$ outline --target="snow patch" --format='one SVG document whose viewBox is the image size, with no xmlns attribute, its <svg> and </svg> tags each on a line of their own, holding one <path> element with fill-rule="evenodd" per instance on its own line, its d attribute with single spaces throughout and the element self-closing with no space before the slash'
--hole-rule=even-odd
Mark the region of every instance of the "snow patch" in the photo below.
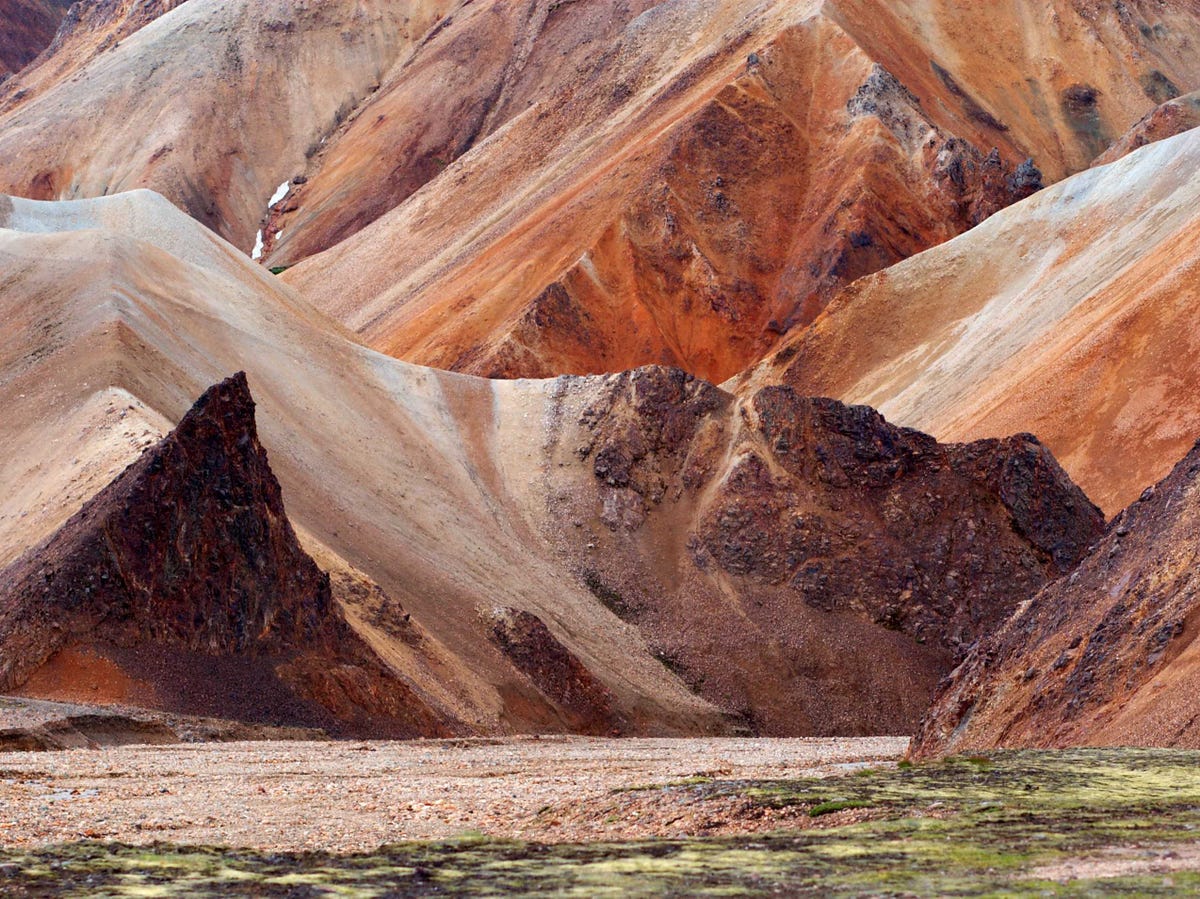
<svg viewBox="0 0 1200 899">
<path fill-rule="evenodd" d="M 255 245 L 251 255 L 252 260 L 258 261 L 263 256 L 264 244 L 263 232 L 261 229 L 257 232 Z"/>
<path fill-rule="evenodd" d="M 268 208 L 273 208 L 286 197 L 290 190 L 290 180 L 285 180 L 276 190 L 270 199 L 268 204 Z"/>
</svg>

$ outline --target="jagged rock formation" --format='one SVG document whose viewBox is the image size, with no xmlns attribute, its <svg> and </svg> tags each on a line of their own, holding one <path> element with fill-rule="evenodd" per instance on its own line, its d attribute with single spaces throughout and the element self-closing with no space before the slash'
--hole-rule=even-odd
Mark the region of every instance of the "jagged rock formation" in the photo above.
<svg viewBox="0 0 1200 899">
<path fill-rule="evenodd" d="M 63 650 L 76 662 L 83 651 L 118 668 L 124 677 L 150 685 L 144 704 L 175 711 L 397 736 L 444 734 L 444 724 L 352 633 L 333 600 L 329 579 L 301 549 L 284 512 L 281 493 L 256 434 L 253 403 L 244 374 L 240 374 L 207 390 L 174 431 L 92 499 L 49 539 L 0 574 L 0 691 L 10 692 L 52 675 Z"/>
<path fill-rule="evenodd" d="M 677 370 L 655 368 L 610 377 L 580 410 L 564 392 L 559 451 L 589 463 L 595 483 L 571 487 L 552 476 L 559 535 L 589 588 L 618 615 L 646 633 L 660 658 L 714 704 L 737 712 L 758 733 L 903 732 L 920 714 L 940 670 L 1048 580 L 1070 570 L 1104 528 L 1100 514 L 1032 436 L 953 447 L 888 424 L 872 410 L 801 396 L 789 388 L 767 388 L 742 402 Z"/>
<path fill-rule="evenodd" d="M 736 393 L 751 393 L 767 383 L 787 383 L 804 392 L 875 406 L 890 419 L 950 442 L 1028 431 L 1038 435 L 1091 498 L 1113 515 L 1166 473 L 1200 431 L 1200 410 L 1192 400 L 1200 380 L 1195 338 L 1200 322 L 1195 286 L 1200 268 L 1200 184 L 1191 176 L 1200 161 L 1200 131 L 1192 131 L 1142 148 L 1116 163 L 1084 172 L 996 215 L 963 237 L 849 286 L 813 325 L 786 338 L 766 361 L 731 384 Z"/>
<path fill-rule="evenodd" d="M 1094 162 L 1095 166 L 1110 164 L 1146 145 L 1170 138 L 1189 130 L 1200 127 L 1200 92 L 1195 92 L 1181 97 L 1174 97 L 1150 112 Z"/>
<path fill-rule="evenodd" d="M 999 631 L 981 642 L 946 682 L 913 743 L 913 754 L 923 757 L 975 749 L 1027 746 L 1134 745 L 1200 747 L 1200 646 L 1195 642 L 1200 554 L 1200 444 L 1163 479 L 1113 521 L 1105 538 L 1072 575 L 1054 582 L 1021 607 Z"/>
<path fill-rule="evenodd" d="M 72 0 L 3 0 L 0 4 L 0 84 L 7 77 L 25 67 L 51 43 L 68 9 L 72 4 Z"/>
</svg>

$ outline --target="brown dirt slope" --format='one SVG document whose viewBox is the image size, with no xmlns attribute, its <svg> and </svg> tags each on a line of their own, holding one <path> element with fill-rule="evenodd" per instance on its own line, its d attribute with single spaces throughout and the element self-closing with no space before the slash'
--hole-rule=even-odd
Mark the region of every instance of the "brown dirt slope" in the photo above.
<svg viewBox="0 0 1200 899">
<path fill-rule="evenodd" d="M 1026 604 L 997 632 L 980 643 L 941 689 L 913 744 L 914 755 L 925 756 L 1005 746 L 1059 747 L 1094 745 L 1200 746 L 1200 659 L 1197 569 L 1200 549 L 1195 538 L 1200 521 L 1200 444 L 1162 482 L 1150 488 L 1113 522 L 1106 537 L 1072 575 L 1054 582 Z"/>
<path fill-rule="evenodd" d="M 1200 32 L 1200 6 L 1126 2 L 1119 8 L 1082 2 L 912 3 L 895 0 L 840 0 L 824 3 L 664 2 L 636 16 L 644 5 L 593 1 L 554 5 L 497 4 L 461 11 L 401 65 L 322 155 L 268 230 L 283 229 L 268 262 L 298 265 L 285 276 L 316 304 L 362 334 L 372 346 L 409 361 L 489 376 L 514 377 L 621 370 L 649 363 L 672 364 L 721 381 L 762 355 L 780 332 L 813 319 L 839 286 L 952 238 L 1041 184 L 1082 169 L 1168 93 L 1200 84 L 1200 65 L 1192 48 Z M 422 101 L 449 71 L 464 93 Z M 510 59 L 482 50 L 510 41 L 522 50 Z M 392 204 L 395 209 L 348 237 Z"/>
<path fill-rule="evenodd" d="M 445 727 L 355 636 L 336 607 L 328 578 L 301 549 L 283 509 L 281 492 L 256 433 L 253 404 L 245 377 L 240 374 L 207 390 L 174 431 L 93 498 L 48 540 L 0 573 L 0 691 L 27 687 L 44 665 L 54 669 L 64 649 L 76 660 L 82 651 L 148 688 L 135 702 L 174 711 L 254 721 L 332 727 L 336 730 L 396 736 L 439 735 Z"/>
<path fill-rule="evenodd" d="M 1200 131 L 1194 130 L 1140 149 L 1113 164 L 1081 173 L 997 215 L 963 237 L 849 286 L 811 327 L 795 332 L 761 365 L 729 385 L 737 392 L 753 391 L 767 383 L 787 383 L 804 392 L 872 405 L 892 420 L 951 442 L 1025 432 L 1037 433 L 1086 492 L 1111 516 L 1169 470 L 1200 432 L 1200 409 L 1193 400 L 1200 380 L 1200 303 L 1196 303 L 1200 281 L 1200 185 L 1193 176 L 1200 159 Z"/>
<path fill-rule="evenodd" d="M 1 0 L 0 5 L 0 82 L 4 81 L 6 76 L 18 71 L 27 65 L 51 43 L 68 9 L 72 4 L 72 0 Z"/>
</svg>

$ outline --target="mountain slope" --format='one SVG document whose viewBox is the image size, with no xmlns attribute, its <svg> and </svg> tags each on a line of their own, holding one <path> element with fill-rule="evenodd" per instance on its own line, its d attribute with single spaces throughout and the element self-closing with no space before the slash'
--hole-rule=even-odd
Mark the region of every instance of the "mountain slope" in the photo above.
<svg viewBox="0 0 1200 899">
<path fill-rule="evenodd" d="M 1115 519 L 1106 537 L 1075 573 L 1050 585 L 1020 609 L 997 633 L 977 646 L 945 685 L 914 741 L 913 754 L 925 756 L 1004 746 L 1066 747 L 1084 745 L 1136 745 L 1200 747 L 1200 645 L 1196 644 L 1198 595 L 1196 577 L 1200 548 L 1195 537 L 1200 520 L 1200 449 L 1198 445 L 1161 481 Z"/>
<path fill-rule="evenodd" d="M 256 265 L 153 194 L 142 192 L 85 203 L 0 203 L 0 311 L 9 325 L 0 344 L 0 400 L 9 415 L 0 442 L 0 560 L 9 561 L 58 528 L 216 375 L 244 364 L 259 403 L 259 428 L 305 547 L 329 571 L 352 626 L 388 664 L 402 672 L 422 702 L 464 731 L 616 729 L 635 733 L 708 732 L 740 726 L 767 733 L 866 733 L 910 727 L 961 646 L 1079 558 L 1102 526 L 1099 514 L 1031 437 L 952 448 L 890 426 L 872 413 L 771 388 L 743 401 L 672 369 L 651 369 L 622 376 L 500 383 L 413 367 L 365 349 Z M 529 659 L 536 646 L 589 697 L 585 709 Z"/>
<path fill-rule="evenodd" d="M 1088 164 L 1168 93 L 1200 84 L 1193 42 L 1200 36 L 1200 7 L 1069 2 L 922 3 L 876 0 L 800 3 L 672 2 L 658 4 L 619 29 L 618 4 L 593 2 L 555 6 L 553 15 L 524 22 L 524 5 L 463 12 L 418 51 L 326 153 L 327 176 L 318 165 L 270 227 L 284 229 L 269 258 L 271 265 L 299 264 L 285 276 L 311 299 L 389 354 L 416 362 L 489 376 L 517 377 L 625 369 L 648 363 L 674 364 L 710 379 L 722 380 L 758 358 L 781 331 L 812 320 L 838 287 L 952 237 L 1041 185 L 1039 168 L 1053 181 Z M 489 69 L 498 104 L 491 114 L 445 116 L 443 101 L 424 112 L 417 93 L 448 66 L 475 56 L 502 18 L 530 49 L 526 64 Z M 567 55 L 556 79 L 539 65 L 561 36 Z M 346 238 L 390 202 L 401 205 L 360 232 Z M 579 47 L 579 36 L 594 26 L 605 42 Z M 452 136 L 434 127 L 434 120 L 461 123 Z M 393 188 L 387 165 L 404 176 Z M 305 256 L 340 240 L 307 263 Z"/>
<path fill-rule="evenodd" d="M 768 383 L 788 383 L 802 391 L 875 406 L 895 422 L 924 430 L 943 440 L 970 440 L 1028 430 L 1039 435 L 1090 496 L 1112 513 L 1169 470 L 1200 432 L 1200 413 L 1192 400 L 1200 380 L 1196 348 L 1200 246 L 1197 236 L 1198 186 L 1193 174 L 1200 161 L 1200 132 L 1192 131 L 1143 148 L 1116 163 L 1079 174 L 998 215 L 965 236 L 848 287 L 813 326 L 786 340 L 768 361 L 737 381 L 737 390 L 753 391 Z"/>
<path fill-rule="evenodd" d="M 437 3 L 345 2 L 298 3 L 291 0 L 164 0 L 152 4 L 96 0 L 78 7 L 56 48 L 34 67 L 6 84 L 0 102 L 0 192 L 45 199 L 93 197 L 149 186 L 247 252 L 276 187 L 304 169 L 306 155 L 377 85 L 384 72 L 444 12 Z"/>
</svg>

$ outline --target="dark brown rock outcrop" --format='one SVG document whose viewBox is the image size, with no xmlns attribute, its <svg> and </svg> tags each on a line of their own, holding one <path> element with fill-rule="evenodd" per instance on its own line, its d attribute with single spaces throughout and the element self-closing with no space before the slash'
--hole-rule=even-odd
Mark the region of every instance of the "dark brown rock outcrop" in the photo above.
<svg viewBox="0 0 1200 899">
<path fill-rule="evenodd" d="M 57 533 L 0 574 L 0 690 L 13 691 L 34 680 L 53 683 L 56 667 L 91 658 L 138 691 L 137 704 L 176 711 L 253 721 L 325 727 L 335 731 L 405 736 L 442 733 L 442 724 L 352 631 L 332 597 L 329 578 L 301 549 L 283 508 L 281 491 L 257 437 L 253 404 L 245 376 L 240 374 L 209 389 L 170 434 L 85 505 Z"/>
<path fill-rule="evenodd" d="M 1103 531 L 1104 519 L 1037 440 L 1028 435 L 963 445 L 942 445 L 924 434 L 890 425 L 874 410 L 806 397 L 787 387 L 765 388 L 743 402 L 677 370 L 652 368 L 612 377 L 607 391 L 582 410 L 570 444 L 592 467 L 596 490 L 563 507 L 563 532 L 587 565 L 580 578 L 616 615 L 640 627 L 661 660 L 705 697 L 764 734 L 900 733 L 915 727 L 937 681 L 966 649 L 1049 581 L 1071 570 Z"/>
<path fill-rule="evenodd" d="M 940 690 L 913 743 L 913 755 L 920 757 L 996 747 L 1064 747 L 1084 745 L 1139 745 L 1200 747 L 1200 647 L 1195 642 L 1200 626 L 1200 444 L 1169 475 L 1113 520 L 1105 537 L 1073 574 L 1053 582 L 1023 606 L 993 635 L 976 646 Z"/>
<path fill-rule="evenodd" d="M 65 15 L 72 4 L 72 0 L 0 0 L 0 82 L 8 74 L 18 71 L 28 64 L 51 43 Z"/>
<path fill-rule="evenodd" d="M 518 669 L 524 673 L 539 691 L 558 708 L 571 732 L 604 735 L 621 732 L 622 721 L 614 709 L 614 699 L 611 693 L 568 648 L 559 641 L 539 617 L 527 611 L 504 607 L 492 609 L 488 617 L 491 640 Z"/>
</svg>

